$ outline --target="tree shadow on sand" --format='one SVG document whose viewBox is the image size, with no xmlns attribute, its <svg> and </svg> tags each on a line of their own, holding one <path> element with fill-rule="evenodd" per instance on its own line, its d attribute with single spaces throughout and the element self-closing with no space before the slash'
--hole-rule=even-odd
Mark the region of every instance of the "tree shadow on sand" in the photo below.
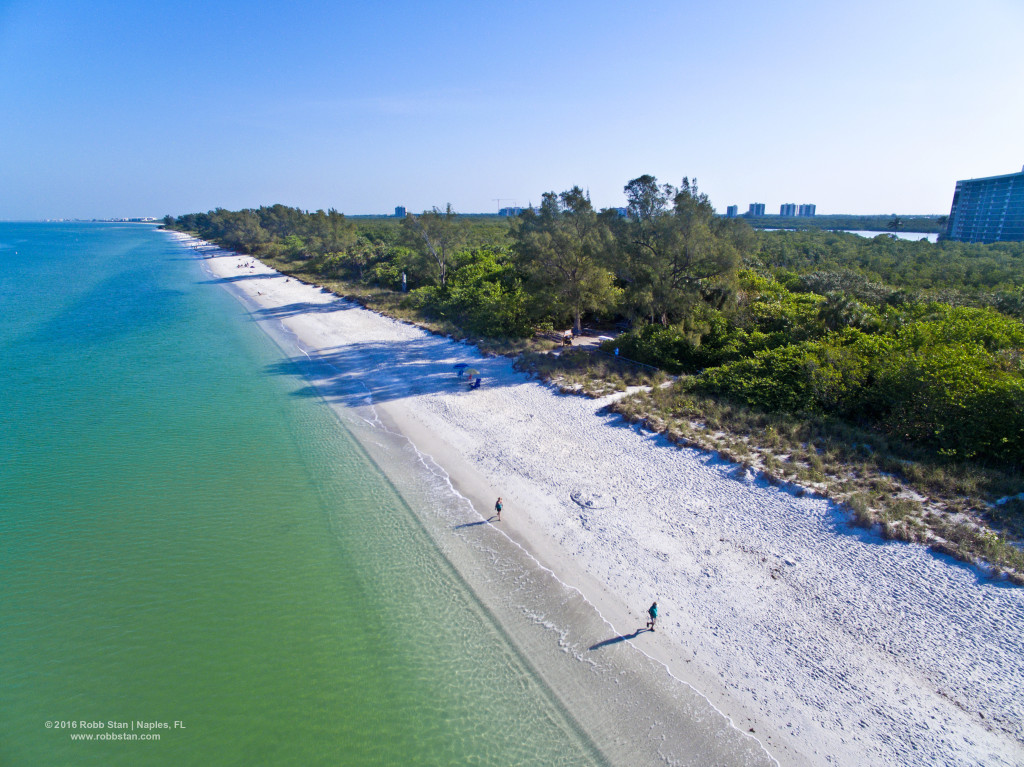
<svg viewBox="0 0 1024 767">
<path fill-rule="evenodd" d="M 349 310 L 355 307 L 353 303 L 345 299 L 339 299 L 325 303 L 298 302 L 290 304 L 256 310 L 252 313 L 256 319 L 282 319 L 299 315 L 310 314 L 328 313 L 338 311 Z"/>
<path fill-rule="evenodd" d="M 248 272 L 240 274 L 217 278 L 209 280 L 201 281 L 197 284 L 206 285 L 212 285 L 227 284 L 250 280 L 261 279 L 268 279 L 280 276 L 276 273 L 255 273 Z"/>
<path fill-rule="evenodd" d="M 274 375 L 302 377 L 312 384 L 293 392 L 295 396 L 321 397 L 329 402 L 354 407 L 402 399 L 413 396 L 443 392 L 473 397 L 500 384 L 496 372 L 508 368 L 505 358 L 477 359 L 463 346 L 458 346 L 443 338 L 430 336 L 416 339 L 389 341 L 370 341 L 321 350 L 317 353 L 289 358 L 269 365 L 266 371 Z M 459 362 L 468 362 L 483 382 L 480 390 L 470 390 L 468 378 L 457 375 L 455 367 Z"/>
<path fill-rule="evenodd" d="M 827 513 L 821 523 L 828 533 L 855 539 L 869 547 L 881 546 L 898 549 L 922 544 L 883 537 L 878 524 L 865 528 L 854 524 L 852 512 L 846 506 L 818 492 L 817 488 L 801 485 L 799 480 L 791 478 L 771 478 L 761 469 L 748 470 L 748 466 L 722 455 L 717 448 L 678 444 L 669 440 L 664 433 L 655 432 L 640 422 L 630 422 L 621 414 L 603 407 L 596 414 L 609 428 L 624 429 L 633 432 L 641 439 L 656 443 L 665 450 L 693 451 L 709 471 L 716 471 L 751 489 L 773 494 L 784 493 L 796 499 L 823 501 L 827 504 Z M 976 583 L 997 588 L 1020 588 L 1011 581 L 987 565 L 961 561 L 940 550 L 929 548 L 929 554 L 952 568 L 969 573 Z M 784 568 L 775 571 L 782 574 Z"/>
</svg>

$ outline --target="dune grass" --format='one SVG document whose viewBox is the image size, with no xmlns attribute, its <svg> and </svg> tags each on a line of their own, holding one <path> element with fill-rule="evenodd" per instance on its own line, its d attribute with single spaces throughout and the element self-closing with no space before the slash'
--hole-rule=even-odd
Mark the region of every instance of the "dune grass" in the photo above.
<svg viewBox="0 0 1024 767">
<path fill-rule="evenodd" d="M 1024 480 L 1015 472 L 969 463 L 951 462 L 891 440 L 879 433 L 834 419 L 758 412 L 747 407 L 695 393 L 685 377 L 672 386 L 634 394 L 609 406 L 631 420 L 643 420 L 675 442 L 716 451 L 726 458 L 762 471 L 770 481 L 795 483 L 847 505 L 853 525 L 876 528 L 886 538 L 923 543 L 966 562 L 985 563 L 1024 586 L 1024 553 L 1019 546 L 1024 527 L 1024 501 L 1013 500 L 997 505 L 995 500 L 1024 492 Z"/>
</svg>

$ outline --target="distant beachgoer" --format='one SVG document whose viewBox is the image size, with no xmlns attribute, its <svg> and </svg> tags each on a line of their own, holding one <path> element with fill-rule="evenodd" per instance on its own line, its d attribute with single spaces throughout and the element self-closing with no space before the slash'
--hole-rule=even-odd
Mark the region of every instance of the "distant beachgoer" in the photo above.
<svg viewBox="0 0 1024 767">
<path fill-rule="evenodd" d="M 657 603 L 655 600 L 648 610 L 649 620 L 647 623 L 647 627 L 652 633 L 655 629 L 655 624 L 658 617 L 658 610 Z"/>
<path fill-rule="evenodd" d="M 495 510 L 497 517 L 497 521 L 501 522 L 501 514 L 503 507 L 502 500 L 500 496 L 495 503 Z"/>
</svg>

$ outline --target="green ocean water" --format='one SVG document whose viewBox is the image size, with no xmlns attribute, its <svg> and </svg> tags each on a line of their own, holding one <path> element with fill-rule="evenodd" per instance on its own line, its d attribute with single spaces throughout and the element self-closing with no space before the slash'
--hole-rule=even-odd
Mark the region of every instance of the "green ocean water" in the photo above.
<svg viewBox="0 0 1024 767">
<path fill-rule="evenodd" d="M 206 276 L 197 261 L 166 235 L 141 224 L 0 224 L 0 765 L 158 765 L 593 764 L 601 759 L 434 545 L 408 507 L 327 407 L 314 398 L 294 396 L 306 383 L 274 372 L 283 354 L 230 295 Z M 151 734 L 161 740 L 73 740 L 72 735 Z M 148 731 L 138 722 L 170 725 Z"/>
</svg>

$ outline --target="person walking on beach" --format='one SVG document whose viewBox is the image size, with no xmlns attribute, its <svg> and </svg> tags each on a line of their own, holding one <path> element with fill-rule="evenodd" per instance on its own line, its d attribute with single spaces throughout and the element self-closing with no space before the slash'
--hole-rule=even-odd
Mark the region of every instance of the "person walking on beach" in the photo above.
<svg viewBox="0 0 1024 767">
<path fill-rule="evenodd" d="M 501 514 L 503 507 L 502 500 L 500 496 L 495 503 L 495 510 L 497 517 L 497 521 L 501 522 Z"/>
<path fill-rule="evenodd" d="M 656 600 L 652 604 L 648 610 L 649 620 L 647 623 L 647 627 L 652 633 L 655 629 L 655 624 L 658 617 L 658 608 Z"/>
</svg>

